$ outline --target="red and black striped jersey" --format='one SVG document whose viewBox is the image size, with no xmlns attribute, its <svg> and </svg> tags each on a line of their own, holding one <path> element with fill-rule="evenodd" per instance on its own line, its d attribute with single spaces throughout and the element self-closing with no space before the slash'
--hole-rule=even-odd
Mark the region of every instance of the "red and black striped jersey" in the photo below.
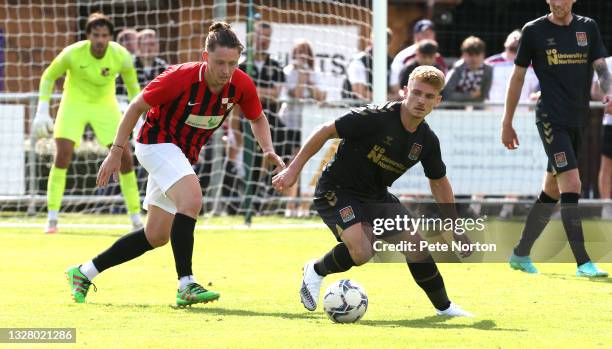
<svg viewBox="0 0 612 349">
<path fill-rule="evenodd" d="M 211 92 L 208 87 L 204 78 L 204 73 L 207 68 L 206 62 L 190 62 L 171 66 L 147 85 L 142 92 L 145 102 L 153 107 L 147 113 L 145 122 L 139 133 L 137 141 L 144 144 L 173 143 L 179 147 L 192 164 L 197 162 L 202 147 L 208 140 L 214 131 L 221 126 L 233 108 L 234 104 L 238 104 L 246 117 L 251 120 L 257 119 L 262 114 L 262 108 L 253 82 L 250 77 L 237 68 L 228 82 L 218 94 Z"/>
</svg>

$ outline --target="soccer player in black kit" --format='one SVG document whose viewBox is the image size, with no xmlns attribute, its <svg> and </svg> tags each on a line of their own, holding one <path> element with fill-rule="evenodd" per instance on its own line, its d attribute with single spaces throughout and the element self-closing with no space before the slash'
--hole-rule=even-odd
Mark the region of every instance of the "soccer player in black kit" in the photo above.
<svg viewBox="0 0 612 349">
<path fill-rule="evenodd" d="M 549 161 L 542 191 L 528 214 L 522 236 L 510 259 L 510 267 L 529 273 L 538 273 L 529 256 L 532 246 L 549 221 L 555 204 L 561 199 L 561 217 L 568 240 L 578 266 L 576 276 L 605 277 L 609 274 L 596 266 L 586 252 L 578 203 L 581 185 L 577 164 L 577 153 L 580 146 L 582 127 L 589 112 L 590 86 L 593 69 L 597 72 L 601 89 L 605 93 L 606 112 L 612 112 L 612 89 L 611 78 L 605 62 L 606 52 L 595 20 L 572 13 L 573 0 L 546 0 L 550 8 L 549 14 L 527 23 L 524 27 L 515 62 L 515 67 L 508 86 L 502 130 L 502 143 L 509 149 L 516 149 L 519 144 L 517 136 L 512 126 L 512 120 L 519 98 L 526 70 L 531 63 L 540 82 L 541 94 L 536 110 L 536 124 Z"/>
<path fill-rule="evenodd" d="M 325 168 L 318 182 L 315 192 L 314 206 L 339 243 L 321 258 L 306 263 L 300 293 L 301 300 L 305 308 L 311 311 L 316 309 L 322 280 L 327 275 L 346 271 L 352 267 L 364 264 L 373 257 L 375 236 L 372 227 L 375 218 L 394 218 L 398 215 L 408 215 L 407 211 L 386 188 L 411 167 L 420 161 L 429 180 L 434 199 L 439 203 L 454 203 L 452 188 L 446 176 L 446 169 L 441 157 L 439 140 L 424 119 L 441 100 L 440 92 L 444 85 L 445 77 L 441 71 L 431 66 L 420 66 L 411 73 L 408 83 L 404 88 L 406 98 L 400 102 L 388 102 L 382 105 L 356 108 L 336 120 L 322 124 L 313 133 L 288 167 L 273 178 L 273 185 L 278 190 L 289 187 L 295 183 L 305 163 L 318 151 L 328 139 L 337 138 L 342 139 L 334 158 Z M 439 315 L 456 316 L 472 316 L 448 299 L 442 277 L 429 253 L 405 252 L 409 269 L 416 282 L 425 292 Z M 412 235 L 406 231 L 386 232 L 377 236 L 392 244 L 410 241 L 418 243 L 421 238 L 419 234 Z M 464 235 L 454 234 L 457 241 L 464 243 L 470 240 Z"/>
</svg>

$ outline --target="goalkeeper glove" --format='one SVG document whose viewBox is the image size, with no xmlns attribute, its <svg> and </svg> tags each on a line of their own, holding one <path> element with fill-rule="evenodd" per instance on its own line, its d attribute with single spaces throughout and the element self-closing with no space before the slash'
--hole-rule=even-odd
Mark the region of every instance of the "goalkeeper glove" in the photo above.
<svg viewBox="0 0 612 349">
<path fill-rule="evenodd" d="M 31 133 L 37 138 L 44 138 L 48 137 L 49 133 L 53 132 L 54 123 L 49 114 L 49 103 L 45 101 L 39 101 L 36 114 L 33 120 L 32 124 Z"/>
</svg>

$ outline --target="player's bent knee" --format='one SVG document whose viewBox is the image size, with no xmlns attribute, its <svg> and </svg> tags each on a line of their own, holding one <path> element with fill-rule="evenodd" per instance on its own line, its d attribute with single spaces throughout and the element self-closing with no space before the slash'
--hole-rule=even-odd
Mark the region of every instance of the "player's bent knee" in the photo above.
<svg viewBox="0 0 612 349">
<path fill-rule="evenodd" d="M 197 192 L 195 193 L 191 193 L 181 197 L 176 204 L 177 212 L 185 214 L 192 216 L 197 216 L 201 210 L 202 204 L 202 198 L 201 193 Z"/>
<path fill-rule="evenodd" d="M 169 242 L 170 236 L 170 231 L 164 233 L 157 230 L 154 232 L 151 231 L 147 229 L 146 228 L 145 233 L 147 240 L 151 246 L 151 247 L 155 248 L 160 247 L 165 245 Z"/>
<path fill-rule="evenodd" d="M 147 239 L 152 248 L 156 248 L 161 247 L 165 245 L 169 242 L 169 237 L 167 236 L 155 236 L 151 237 L 147 237 Z"/>
</svg>

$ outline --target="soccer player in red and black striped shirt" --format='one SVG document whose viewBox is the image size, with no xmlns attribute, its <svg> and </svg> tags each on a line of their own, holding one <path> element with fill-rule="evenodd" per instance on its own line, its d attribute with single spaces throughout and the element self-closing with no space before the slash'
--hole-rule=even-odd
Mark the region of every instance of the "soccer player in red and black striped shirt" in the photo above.
<svg viewBox="0 0 612 349">
<path fill-rule="evenodd" d="M 281 169 L 285 167 L 281 159 L 274 151 L 268 122 L 264 114 L 253 82 L 246 74 L 237 68 L 239 57 L 243 47 L 230 26 L 223 22 L 215 22 L 209 29 L 201 62 L 193 62 L 171 66 L 154 80 L 132 101 L 123 118 L 109 154 L 101 166 L 97 180 L 98 186 L 105 186 L 110 176 L 118 171 L 122 152 L 128 143 L 128 136 L 141 113 L 147 112 L 146 119 L 137 139 L 135 155 L 149 174 L 146 196 L 143 205 L 149 211 L 146 227 L 123 236 L 108 249 L 90 261 L 67 270 L 73 298 L 78 302 L 84 302 L 92 278 L 104 270 L 135 258 L 156 247 L 162 246 L 171 241 L 179 282 L 176 303 L 181 306 L 216 300 L 220 294 L 205 289 L 196 283 L 191 267 L 196 219 L 201 209 L 202 193 L 199 181 L 191 165 L 196 162 L 202 147 L 216 129 L 220 127 L 236 103 L 250 121 L 253 132 L 263 151 L 265 160 Z"/>
</svg>

